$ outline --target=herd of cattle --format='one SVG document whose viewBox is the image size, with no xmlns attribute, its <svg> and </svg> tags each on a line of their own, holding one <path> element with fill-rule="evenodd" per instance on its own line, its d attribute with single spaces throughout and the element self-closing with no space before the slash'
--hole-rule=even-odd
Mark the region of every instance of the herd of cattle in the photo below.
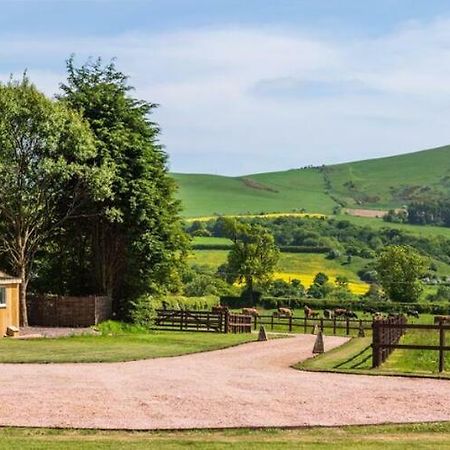
<svg viewBox="0 0 450 450">
<path fill-rule="evenodd" d="M 326 319 L 342 318 L 343 319 L 358 319 L 358 315 L 354 311 L 344 308 L 338 308 L 334 309 L 325 309 L 322 316 Z M 374 308 L 368 307 L 363 310 L 364 313 L 371 314 L 373 319 L 378 320 L 397 316 L 401 313 L 393 313 L 385 314 L 375 310 Z M 294 309 L 285 307 L 278 307 L 278 309 L 272 313 L 272 316 L 278 318 L 286 318 L 293 317 L 294 313 Z M 309 319 L 320 318 L 320 313 L 305 305 L 303 309 L 306 318 Z M 242 308 L 242 314 L 254 317 L 259 317 L 260 315 L 258 309 L 249 307 L 247 308 Z M 450 323 L 450 315 L 439 315 L 434 317 L 434 324 L 445 323 Z M 212 312 L 217 313 L 229 312 L 229 307 L 220 305 L 212 307 Z M 420 316 L 418 310 L 408 310 L 403 313 L 410 317 L 419 318 Z"/>
</svg>

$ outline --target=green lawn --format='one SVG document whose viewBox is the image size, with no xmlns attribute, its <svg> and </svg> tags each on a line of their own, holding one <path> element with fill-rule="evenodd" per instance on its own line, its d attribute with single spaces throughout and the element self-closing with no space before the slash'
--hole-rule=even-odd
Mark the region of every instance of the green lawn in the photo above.
<svg viewBox="0 0 450 450">
<path fill-rule="evenodd" d="M 422 424 L 342 427 L 320 427 L 293 429 L 265 429 L 261 430 L 243 429 L 209 431 L 209 430 L 188 431 L 144 432 L 106 431 L 50 429 L 0 428 L 0 449 L 43 450 L 75 449 L 90 450 L 148 449 L 171 450 L 183 448 L 217 450 L 239 449 L 284 450 L 293 449 L 338 450 L 351 448 L 356 450 L 377 449 L 400 449 L 408 450 L 414 448 L 432 450 L 450 448 L 450 423 L 430 423 Z"/>
<path fill-rule="evenodd" d="M 142 334 L 87 336 L 77 336 L 51 339 L 49 338 L 24 340 L 0 339 L 0 363 L 55 363 L 78 362 L 112 362 L 136 360 L 180 355 L 185 354 L 219 349 L 257 339 L 253 334 L 226 334 L 197 332 L 172 332 L 162 331 Z"/>
</svg>

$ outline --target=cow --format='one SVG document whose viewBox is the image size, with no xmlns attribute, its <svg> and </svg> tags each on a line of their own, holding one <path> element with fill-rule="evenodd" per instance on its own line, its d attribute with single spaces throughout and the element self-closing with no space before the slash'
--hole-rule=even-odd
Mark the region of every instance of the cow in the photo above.
<svg viewBox="0 0 450 450">
<path fill-rule="evenodd" d="M 325 309 L 323 312 L 324 318 L 329 319 L 333 319 L 335 317 L 334 312 L 334 311 L 329 309 Z"/>
<path fill-rule="evenodd" d="M 249 315 L 253 317 L 259 317 L 259 314 L 256 308 L 243 308 L 242 310 L 242 314 L 245 315 Z"/>
<path fill-rule="evenodd" d="M 343 308 L 336 308 L 334 311 L 334 313 L 335 317 L 339 317 L 344 316 L 344 318 L 347 313 L 347 309 Z"/>
<path fill-rule="evenodd" d="M 416 310 L 409 310 L 407 311 L 406 312 L 407 316 L 416 318 L 420 318 L 419 312 Z"/>
<path fill-rule="evenodd" d="M 293 310 L 289 308 L 282 307 L 278 307 L 277 311 L 273 313 L 273 316 L 276 317 L 292 317 L 293 315 Z"/>
<path fill-rule="evenodd" d="M 372 314 L 372 315 L 377 313 L 377 310 L 375 308 L 368 306 L 366 307 L 364 307 L 363 310 L 364 313 Z"/>
<path fill-rule="evenodd" d="M 228 306 L 218 305 L 212 307 L 212 312 L 217 314 L 218 313 L 228 313 L 229 311 L 229 310 Z"/>
<path fill-rule="evenodd" d="M 348 310 L 347 311 L 345 314 L 345 317 L 348 319 L 358 319 L 358 318 L 357 314 L 354 311 Z"/>
<path fill-rule="evenodd" d="M 436 315 L 438 316 L 434 316 L 434 324 L 441 324 L 450 323 L 450 315 Z"/>
</svg>

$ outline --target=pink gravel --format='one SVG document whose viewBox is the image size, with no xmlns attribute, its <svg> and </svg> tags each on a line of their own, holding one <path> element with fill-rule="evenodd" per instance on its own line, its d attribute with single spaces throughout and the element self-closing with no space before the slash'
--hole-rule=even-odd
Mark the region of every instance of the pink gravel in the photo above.
<svg viewBox="0 0 450 450">
<path fill-rule="evenodd" d="M 226 427 L 330 425 L 363 424 L 438 421 L 450 420 L 450 381 L 438 380 L 317 373 L 297 371 L 289 366 L 310 356 L 315 337 L 311 335 L 300 335 L 294 338 L 251 343 L 224 350 L 178 357 L 119 363 L 67 364 L 0 364 L 1 404 L 0 425 L 10 426 L 62 427 L 120 429 L 217 428 Z M 344 343 L 345 337 L 325 337 L 325 345 L 328 349 Z"/>
</svg>

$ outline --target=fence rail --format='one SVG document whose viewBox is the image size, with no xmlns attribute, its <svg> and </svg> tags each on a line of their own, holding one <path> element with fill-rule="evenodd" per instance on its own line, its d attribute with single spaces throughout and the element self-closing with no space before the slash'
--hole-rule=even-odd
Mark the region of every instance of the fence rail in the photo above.
<svg viewBox="0 0 450 450">
<path fill-rule="evenodd" d="M 337 330 L 345 330 L 345 334 L 349 335 L 352 330 L 360 331 L 361 330 L 370 330 L 372 327 L 372 320 L 354 319 L 344 319 L 334 318 L 330 319 L 324 318 L 290 317 L 275 317 L 272 315 L 259 315 L 253 319 L 254 330 L 255 329 L 262 325 L 270 326 L 271 330 L 276 326 L 286 327 L 287 331 L 292 332 L 299 328 L 305 333 L 309 331 L 313 331 L 316 326 L 319 326 L 323 331 L 330 329 L 335 335 Z"/>
<path fill-rule="evenodd" d="M 252 317 L 247 315 L 235 314 L 224 312 L 198 311 L 192 310 L 162 310 L 156 310 L 157 316 L 154 322 L 154 328 L 160 330 L 185 331 L 196 331 L 226 333 L 250 333 L 252 329 Z"/>
<path fill-rule="evenodd" d="M 443 372 L 445 368 L 445 352 L 450 350 L 450 346 L 445 344 L 445 332 L 450 330 L 450 325 L 446 325 L 443 321 L 438 324 L 433 325 L 429 324 L 407 324 L 404 315 L 399 317 L 382 320 L 377 320 L 373 322 L 372 360 L 372 366 L 375 368 L 380 366 L 395 349 L 437 351 L 439 356 L 438 364 L 439 372 Z M 439 345 L 405 344 L 399 344 L 401 338 L 408 330 L 434 330 L 439 332 Z"/>
</svg>

